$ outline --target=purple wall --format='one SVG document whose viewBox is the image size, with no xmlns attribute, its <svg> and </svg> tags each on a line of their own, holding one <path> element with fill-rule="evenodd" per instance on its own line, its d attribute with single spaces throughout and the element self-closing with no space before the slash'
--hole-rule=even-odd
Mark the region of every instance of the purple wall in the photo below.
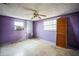
<svg viewBox="0 0 79 59">
<path fill-rule="evenodd" d="M 63 15 L 69 18 L 67 19 L 68 21 L 67 20 L 68 23 L 67 25 L 68 27 L 67 33 L 68 31 L 67 38 L 67 47 L 70 48 L 75 48 L 79 49 L 79 12 L 75 12 L 77 13 L 67 14 L 69 15 Z M 56 43 L 56 35 L 55 37 L 56 33 L 55 31 L 47 31 L 43 30 L 43 21 L 42 20 L 40 21 L 35 21 L 34 24 L 34 37 L 36 37 L 46 40 Z M 51 18 L 52 20 L 54 19 L 52 18 Z"/>
<path fill-rule="evenodd" d="M 41 21 L 35 21 L 34 24 L 34 34 L 35 36 L 33 37 L 38 37 L 38 38 L 46 40 L 54 43 L 55 45 L 56 43 L 56 31 L 50 31 L 44 30 L 43 23 L 42 19 Z M 51 21 L 53 19 L 52 17 Z"/>
<path fill-rule="evenodd" d="M 29 38 L 27 37 L 28 35 L 26 32 L 26 30 L 19 31 L 15 31 L 14 28 L 14 23 L 12 22 L 16 21 L 20 21 L 25 22 L 25 29 L 27 25 L 26 26 L 27 22 L 28 21 L 26 21 L 16 18 L 5 16 L 1 16 L 0 14 L 0 43 L 8 43 L 20 41 L 26 39 L 24 38 Z M 68 38 L 67 36 L 68 40 L 67 38 L 67 44 L 68 48 L 79 48 L 79 12 L 75 13 L 68 15 L 64 15 L 68 17 Z M 40 21 L 35 21 L 33 22 L 33 26 L 34 28 L 33 29 L 34 37 L 36 37 L 46 40 L 56 43 L 56 32 L 54 31 L 47 31 L 43 30 L 43 21 L 42 20 Z M 52 20 L 54 19 L 52 18 L 51 18 Z"/>
<path fill-rule="evenodd" d="M 69 19 L 68 20 L 68 48 L 78 48 L 79 50 L 79 12 L 78 12 L 76 13 L 75 13 L 68 15 Z"/>
<path fill-rule="evenodd" d="M 19 41 L 24 40 L 26 39 L 28 34 L 26 32 L 26 21 L 25 21 L 21 19 L 11 17 L 5 16 L 1 16 L 0 14 L 0 43 L 10 43 Z M 20 21 L 25 23 L 25 30 L 19 31 L 15 31 L 14 28 L 14 21 Z"/>
</svg>

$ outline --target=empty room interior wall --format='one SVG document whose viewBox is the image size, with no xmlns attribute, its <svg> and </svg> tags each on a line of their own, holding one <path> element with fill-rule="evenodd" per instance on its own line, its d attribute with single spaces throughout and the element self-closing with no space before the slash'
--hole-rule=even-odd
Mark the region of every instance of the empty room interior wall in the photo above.
<svg viewBox="0 0 79 59">
<path fill-rule="evenodd" d="M 67 44 L 68 48 L 74 48 L 79 49 L 79 12 L 75 12 L 77 13 L 73 13 L 69 15 L 65 15 L 69 18 L 68 21 L 68 35 L 66 36 L 68 36 L 67 40 Z"/>
<path fill-rule="evenodd" d="M 6 43 L 10 43 L 20 41 L 28 39 L 28 35 L 30 34 L 27 34 L 27 28 L 26 30 L 27 25 L 27 21 L 25 21 L 25 20 L 12 17 L 0 15 L 0 43 L 5 44 Z M 14 30 L 14 21 L 24 22 L 24 30 L 18 31 Z M 29 20 L 29 22 L 30 22 L 30 21 Z M 32 23 L 32 22 L 31 21 L 31 23 Z M 30 32 L 31 34 L 31 31 Z"/>
<path fill-rule="evenodd" d="M 56 31 L 50 30 L 44 30 L 44 20 L 39 20 L 41 21 L 34 21 L 33 24 L 34 30 L 33 28 L 34 36 L 35 37 L 45 40 L 52 42 L 54 43 L 52 44 L 56 44 Z M 50 20 L 54 20 L 52 19 L 56 20 L 53 18 L 52 18 Z M 49 20 L 49 19 L 48 19 L 48 20 Z"/>
<path fill-rule="evenodd" d="M 67 23 L 67 48 L 74 48 L 79 49 L 79 12 L 74 12 L 76 13 L 72 13 L 65 15 L 61 15 L 64 16 L 68 17 L 67 20 L 68 20 Z M 34 30 L 33 28 L 34 36 L 35 37 L 46 40 L 52 42 L 56 44 L 56 31 L 45 31 L 43 25 L 43 20 L 39 20 L 41 21 L 34 21 L 33 24 Z M 53 20 L 53 19 L 54 18 L 50 19 Z"/>
</svg>

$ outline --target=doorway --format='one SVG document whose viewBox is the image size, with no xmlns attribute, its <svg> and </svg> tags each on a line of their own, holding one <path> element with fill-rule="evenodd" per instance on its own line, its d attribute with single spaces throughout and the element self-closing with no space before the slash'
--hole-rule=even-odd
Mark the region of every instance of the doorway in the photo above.
<svg viewBox="0 0 79 59">
<path fill-rule="evenodd" d="M 61 48 L 66 48 L 67 46 L 67 17 L 61 17 L 57 19 L 57 35 L 56 46 L 63 47 Z"/>
</svg>

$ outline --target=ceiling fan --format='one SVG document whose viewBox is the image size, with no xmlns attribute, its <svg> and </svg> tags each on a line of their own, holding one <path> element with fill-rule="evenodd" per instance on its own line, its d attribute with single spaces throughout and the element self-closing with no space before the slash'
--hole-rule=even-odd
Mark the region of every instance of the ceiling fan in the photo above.
<svg viewBox="0 0 79 59">
<path fill-rule="evenodd" d="M 40 14 L 39 14 L 38 10 L 29 8 L 22 7 L 27 10 L 33 11 L 33 16 L 30 18 L 33 19 L 37 17 L 40 19 L 42 19 L 41 16 L 44 17 L 48 17 L 46 15 Z"/>
<path fill-rule="evenodd" d="M 20 5 L 18 6 L 22 7 L 26 10 L 34 11 L 33 12 L 33 17 L 32 15 L 31 19 L 37 18 L 36 17 L 40 19 L 42 19 L 41 16 L 44 17 L 48 17 L 46 15 L 40 14 L 39 14 L 38 10 L 29 8 L 26 8 Z M 1 3 L 5 5 L 9 5 L 9 3 Z"/>
</svg>

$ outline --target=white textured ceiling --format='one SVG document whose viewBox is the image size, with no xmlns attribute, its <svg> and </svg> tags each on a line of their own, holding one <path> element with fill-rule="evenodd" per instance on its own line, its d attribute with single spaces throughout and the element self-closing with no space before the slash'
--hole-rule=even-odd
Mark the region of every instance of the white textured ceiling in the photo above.
<svg viewBox="0 0 79 59">
<path fill-rule="evenodd" d="M 0 15 L 5 15 L 13 17 L 20 18 L 28 20 L 31 20 L 32 15 L 33 17 L 32 13 L 33 15 L 33 12 L 29 10 L 23 8 L 23 7 L 28 8 L 34 9 L 38 10 L 40 14 L 44 14 L 48 16 L 46 17 L 42 17 L 42 19 L 48 18 L 51 17 L 60 15 L 65 14 L 66 14 L 79 11 L 79 4 L 77 3 L 39 3 L 41 4 L 35 3 L 12 3 L 14 4 L 10 4 L 4 5 L 5 4 L 0 4 Z M 33 19 L 32 20 L 36 21 L 34 20 L 40 20 L 37 18 Z"/>
</svg>

